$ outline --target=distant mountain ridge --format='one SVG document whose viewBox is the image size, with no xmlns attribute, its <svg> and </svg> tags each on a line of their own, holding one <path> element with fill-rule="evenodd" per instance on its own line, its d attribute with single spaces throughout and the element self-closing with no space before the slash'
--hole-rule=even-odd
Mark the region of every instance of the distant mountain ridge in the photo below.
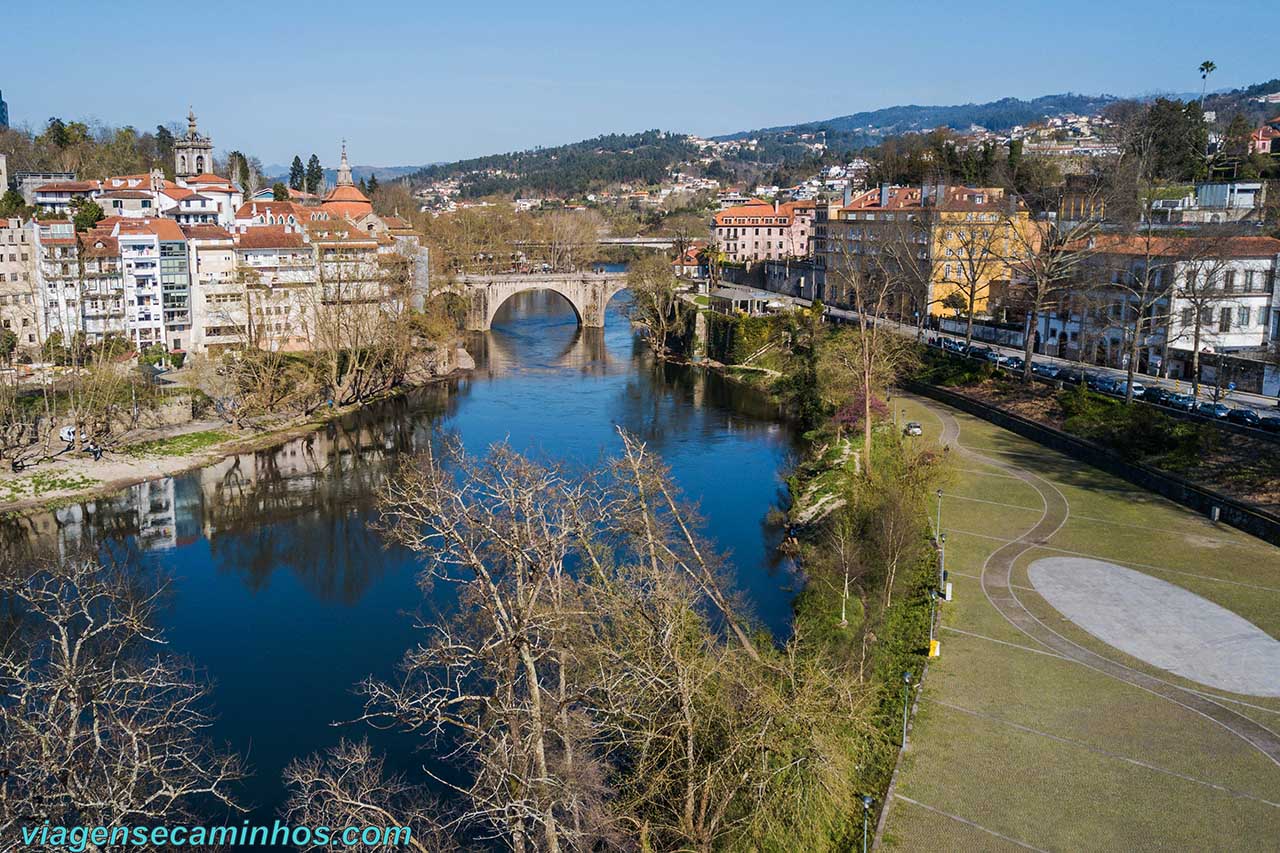
<svg viewBox="0 0 1280 853">
<path fill-rule="evenodd" d="M 358 181 L 362 178 L 366 179 L 372 175 L 376 175 L 380 181 L 391 180 L 406 176 L 428 167 L 424 165 L 404 166 L 361 166 L 357 165 L 351 167 L 353 178 Z M 271 164 L 263 168 L 264 174 L 272 180 L 282 180 L 287 181 L 290 169 L 290 165 Z M 331 187 L 336 181 L 336 170 L 327 168 L 323 170 L 326 180 Z"/>
<path fill-rule="evenodd" d="M 1115 95 L 1049 94 L 1028 100 L 1009 97 L 981 104 L 943 105 L 901 105 L 850 114 L 829 119 L 743 131 L 714 137 L 718 141 L 732 141 L 762 134 L 805 133 L 821 131 L 849 134 L 861 134 L 871 137 L 926 130 L 942 126 L 962 131 L 975 124 L 995 132 L 1068 113 L 1091 114 L 1120 99 Z"/>
</svg>

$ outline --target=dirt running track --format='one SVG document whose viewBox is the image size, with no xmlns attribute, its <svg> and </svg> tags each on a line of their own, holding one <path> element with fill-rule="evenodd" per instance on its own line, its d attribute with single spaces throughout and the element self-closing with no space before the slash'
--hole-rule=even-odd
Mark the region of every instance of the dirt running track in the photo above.
<svg viewBox="0 0 1280 853">
<path fill-rule="evenodd" d="M 1280 765 L 1280 735 L 1257 722 L 1205 696 L 1104 657 L 1056 632 L 1033 614 L 1021 601 L 1011 583 L 1014 564 L 1026 551 L 1046 543 L 1070 518 L 1070 506 L 1062 492 L 1051 482 L 1031 471 L 965 447 L 962 443 L 960 424 L 949 410 L 930 400 L 906 394 L 937 416 L 942 424 L 941 441 L 968 457 L 1003 470 L 1034 488 L 1044 503 L 1043 516 L 1032 528 L 991 554 L 982 567 L 981 584 L 987 599 L 1009 623 L 1046 648 L 1075 662 L 1149 692 L 1210 719 L 1246 742 Z"/>
</svg>

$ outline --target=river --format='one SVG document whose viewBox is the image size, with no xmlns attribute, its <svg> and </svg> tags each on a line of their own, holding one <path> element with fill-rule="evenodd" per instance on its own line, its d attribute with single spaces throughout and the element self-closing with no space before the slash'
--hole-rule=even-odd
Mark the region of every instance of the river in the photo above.
<svg viewBox="0 0 1280 853">
<path fill-rule="evenodd" d="M 610 304 L 605 330 L 580 330 L 568 303 L 548 291 L 519 294 L 500 309 L 490 332 L 473 336 L 468 345 L 478 364 L 473 373 L 361 411 L 315 434 L 269 450 L 234 457 L 187 475 L 142 484 L 112 497 L 3 523 L 9 555 L 70 554 L 81 548 L 103 551 L 170 578 L 162 625 L 172 650 L 189 658 L 213 681 L 217 719 L 211 735 L 245 756 L 253 774 L 241 787 L 240 798 L 255 808 L 249 819 L 270 822 L 283 796 L 279 773 L 291 758 L 333 745 L 341 737 L 369 737 L 392 754 L 390 766 L 408 770 L 433 760 L 406 737 L 372 732 L 362 725 L 332 726 L 357 715 L 361 706 L 352 686 L 370 674 L 389 677 L 402 653 L 416 641 L 410 613 L 421 604 L 412 555 L 384 545 L 371 529 L 373 491 L 397 455 L 422 447 L 436 429 L 456 433 L 474 454 L 503 439 L 522 452 L 591 464 L 618 451 L 617 424 L 641 436 L 662 455 L 686 496 L 698 503 L 708 536 L 727 554 L 739 587 L 759 622 L 781 637 L 788 631 L 794 578 L 776 550 L 782 532 L 768 518 L 787 498 L 782 476 L 795 449 L 791 430 L 760 395 L 701 370 L 655 363 L 622 314 L 625 294 Z"/>
</svg>

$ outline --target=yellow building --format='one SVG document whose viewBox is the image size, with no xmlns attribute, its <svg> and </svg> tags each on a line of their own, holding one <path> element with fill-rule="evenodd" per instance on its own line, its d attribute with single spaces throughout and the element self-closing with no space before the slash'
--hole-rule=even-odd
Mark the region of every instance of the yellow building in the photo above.
<svg viewBox="0 0 1280 853">
<path fill-rule="evenodd" d="M 888 309 L 906 321 L 920 312 L 937 315 L 952 311 L 987 314 L 989 304 L 1006 300 L 1011 285 L 1018 280 L 1019 261 L 1037 244 L 1038 229 L 1025 206 L 999 188 L 952 187 L 926 184 L 922 187 L 881 186 L 858 195 L 832 213 L 822 247 L 829 301 L 848 301 L 846 291 L 851 275 L 890 274 L 898 283 Z"/>
</svg>

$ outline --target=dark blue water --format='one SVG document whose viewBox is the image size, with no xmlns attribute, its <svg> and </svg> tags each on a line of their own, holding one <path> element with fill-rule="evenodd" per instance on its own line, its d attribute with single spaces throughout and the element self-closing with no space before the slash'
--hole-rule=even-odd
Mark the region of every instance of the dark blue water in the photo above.
<svg viewBox="0 0 1280 853">
<path fill-rule="evenodd" d="M 417 640 L 409 613 L 422 604 L 411 554 L 385 546 L 371 529 L 373 492 L 396 455 L 424 446 L 434 428 L 452 431 L 476 454 L 503 440 L 528 453 L 592 464 L 617 451 L 617 424 L 641 436 L 662 455 L 686 496 L 698 503 L 708 534 L 728 556 L 740 589 L 759 622 L 781 637 L 789 624 L 792 576 L 775 555 L 781 532 L 766 522 L 770 510 L 785 503 L 784 471 L 792 451 L 791 431 L 759 395 L 696 370 L 655 364 L 614 302 L 604 330 L 580 330 L 569 304 L 549 292 L 517 295 L 500 310 L 491 331 L 468 342 L 478 365 L 473 374 L 357 414 L 319 433 L 269 451 L 242 455 L 201 471 L 136 487 L 113 499 L 81 504 L 7 525 L 7 542 L 27 553 L 106 547 L 171 580 L 164 625 L 172 649 L 190 658 L 212 678 L 218 719 L 212 734 L 246 756 L 254 775 L 242 785 L 241 798 L 256 807 L 251 819 L 269 822 L 283 794 L 279 773 L 291 758 L 333 745 L 342 737 L 368 737 L 392 754 L 390 765 L 410 771 L 427 763 L 435 772 L 448 773 L 408 737 L 375 733 L 363 725 L 333 726 L 358 716 L 362 703 L 352 688 L 370 674 L 389 678 L 402 653 Z"/>
</svg>

